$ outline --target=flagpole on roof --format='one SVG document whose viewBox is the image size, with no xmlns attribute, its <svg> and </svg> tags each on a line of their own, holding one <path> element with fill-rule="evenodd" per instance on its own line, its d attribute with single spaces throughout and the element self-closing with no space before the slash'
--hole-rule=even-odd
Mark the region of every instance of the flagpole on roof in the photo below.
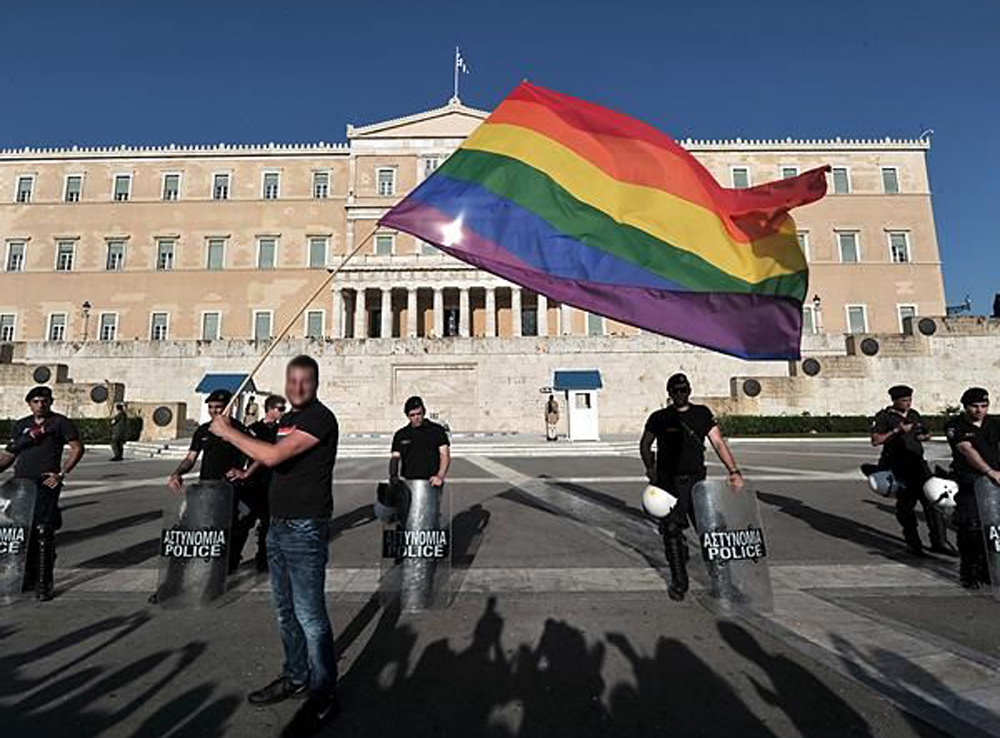
<svg viewBox="0 0 1000 738">
<path fill-rule="evenodd" d="M 455 48 L 454 73 L 454 77 L 453 100 L 457 102 L 459 99 L 459 69 L 461 60 L 459 47 L 457 45 Z"/>
</svg>

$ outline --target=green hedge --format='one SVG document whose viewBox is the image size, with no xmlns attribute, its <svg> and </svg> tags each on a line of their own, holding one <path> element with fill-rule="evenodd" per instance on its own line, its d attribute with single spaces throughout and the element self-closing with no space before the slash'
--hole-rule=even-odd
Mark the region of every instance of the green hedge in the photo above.
<svg viewBox="0 0 1000 738">
<path fill-rule="evenodd" d="M 77 427 L 84 443 L 96 443 L 105 444 L 110 442 L 111 434 L 111 424 L 109 418 L 83 418 L 73 420 Z M 126 441 L 135 441 L 140 437 L 142 426 L 142 418 L 129 417 L 127 422 L 126 431 Z M 12 425 L 17 421 L 11 419 L 1 419 L 0 424 L 0 439 L 4 439 L 4 445 L 11 436 Z"/>
<path fill-rule="evenodd" d="M 871 430 L 872 416 L 739 416 L 731 415 L 719 417 L 720 426 L 724 434 L 731 437 L 748 436 L 793 435 L 860 435 L 867 436 Z M 926 415 L 922 417 L 929 431 L 934 434 L 943 434 L 944 425 L 950 416 L 942 415 Z"/>
</svg>

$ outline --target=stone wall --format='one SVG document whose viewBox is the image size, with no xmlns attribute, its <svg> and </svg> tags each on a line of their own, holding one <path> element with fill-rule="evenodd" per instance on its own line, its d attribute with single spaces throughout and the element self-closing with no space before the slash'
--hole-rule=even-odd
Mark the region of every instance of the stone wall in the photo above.
<svg viewBox="0 0 1000 738">
<path fill-rule="evenodd" d="M 409 394 L 422 394 L 430 408 L 459 431 L 495 431 L 542 432 L 543 388 L 552 384 L 552 372 L 559 369 L 600 369 L 605 387 L 599 396 L 602 433 L 637 433 L 646 415 L 663 403 L 665 378 L 675 371 L 687 372 L 699 397 L 721 412 L 842 414 L 870 413 L 887 403 L 886 387 L 901 381 L 916 387 L 916 406 L 931 413 L 956 404 L 963 388 L 976 383 L 1000 392 L 1000 321 L 981 318 L 937 318 L 920 322 L 935 331 L 930 337 L 913 328 L 910 333 L 848 337 L 827 334 L 805 337 L 803 362 L 745 362 L 651 335 L 599 337 L 392 339 L 318 341 L 290 340 L 277 347 L 255 380 L 259 389 L 282 391 L 284 362 L 300 352 L 314 356 L 321 364 L 321 396 L 339 414 L 344 432 L 392 430 L 403 422 L 402 403 Z M 264 347 L 248 341 L 182 342 L 17 343 L 14 361 L 66 365 L 76 383 L 103 381 L 106 376 L 124 384 L 128 401 L 151 403 L 187 403 L 189 416 L 195 419 L 201 398 L 193 390 L 205 372 L 246 372 Z M 867 356 L 873 345 L 863 339 L 877 340 L 877 353 Z"/>
</svg>

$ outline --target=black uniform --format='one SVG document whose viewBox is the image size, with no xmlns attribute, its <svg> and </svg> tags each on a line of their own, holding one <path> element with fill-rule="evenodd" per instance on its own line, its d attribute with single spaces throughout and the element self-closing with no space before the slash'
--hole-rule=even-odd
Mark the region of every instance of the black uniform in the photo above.
<svg viewBox="0 0 1000 738">
<path fill-rule="evenodd" d="M 710 409 L 702 405 L 690 404 L 686 410 L 680 411 L 673 406 L 653 412 L 647 420 L 645 430 L 656 438 L 656 484 L 675 496 L 678 502 L 661 524 L 664 530 L 669 529 L 681 532 L 694 522 L 694 514 L 691 491 L 696 483 L 706 478 L 705 452 L 705 440 L 711 430 L 717 423 Z"/>
<path fill-rule="evenodd" d="M 425 419 L 420 425 L 415 427 L 409 424 L 394 433 L 391 449 L 393 453 L 399 453 L 401 457 L 401 473 L 403 478 L 417 480 L 428 480 L 438 472 L 440 467 L 440 447 L 450 445 L 450 440 L 443 426 Z"/>
<path fill-rule="evenodd" d="M 924 448 L 919 436 L 926 435 L 927 431 L 919 412 L 911 408 L 904 416 L 890 406 L 878 412 L 873 420 L 872 433 L 882 434 L 889 433 L 904 423 L 913 425 L 910 431 L 892 436 L 882 446 L 879 466 L 890 470 L 906 487 L 897 494 L 896 505 L 896 517 L 901 526 L 908 545 L 918 552 L 923 548 L 917 530 L 916 505 L 921 504 L 927 521 L 932 547 L 937 548 L 942 545 L 944 538 L 944 522 L 936 509 L 929 502 L 923 492 L 923 486 L 932 474 L 924 458 Z"/>
<path fill-rule="evenodd" d="M 257 525 L 257 547 L 255 562 L 258 570 L 262 571 L 266 570 L 266 539 L 270 517 L 268 502 L 268 492 L 272 475 L 270 467 L 262 466 L 248 480 L 236 486 L 237 498 L 247 506 L 248 511 L 238 517 L 234 529 L 233 544 L 234 556 L 230 563 L 238 565 L 242 549 L 251 530 Z M 277 439 L 277 423 L 269 423 L 261 420 L 254 423 L 247 429 L 250 435 L 257 439 L 274 444 Z"/>
<path fill-rule="evenodd" d="M 210 423 L 204 423 L 198 427 L 193 435 L 189 450 L 202 454 L 199 477 L 200 481 L 223 480 L 227 472 L 235 468 L 242 468 L 245 458 L 237 448 L 213 433 L 209 429 Z M 245 427 L 236 420 L 232 420 L 232 425 L 241 432 L 246 432 Z"/>
</svg>

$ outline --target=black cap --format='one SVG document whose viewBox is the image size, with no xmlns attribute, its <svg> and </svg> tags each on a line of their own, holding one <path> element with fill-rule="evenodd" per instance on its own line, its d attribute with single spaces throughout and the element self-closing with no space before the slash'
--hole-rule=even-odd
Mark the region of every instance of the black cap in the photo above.
<svg viewBox="0 0 1000 738">
<path fill-rule="evenodd" d="M 229 403 L 233 395 L 231 391 L 224 389 L 216 389 L 210 393 L 206 400 L 206 404 L 214 402 Z"/>
<path fill-rule="evenodd" d="M 973 387 L 966 390 L 961 397 L 961 402 L 963 406 L 987 402 L 989 401 L 989 395 L 986 389 L 979 387 Z"/>
<path fill-rule="evenodd" d="M 682 373 L 675 373 L 668 379 L 666 387 L 668 392 L 671 392 L 677 390 L 690 390 L 691 388 L 690 383 L 686 375 Z"/>
<path fill-rule="evenodd" d="M 29 402 L 36 397 L 45 397 L 51 400 L 53 395 L 50 387 L 40 385 L 33 388 L 28 392 L 25 398 L 25 402 Z"/>
<path fill-rule="evenodd" d="M 908 397 L 912 397 L 913 393 L 913 389 L 911 387 L 904 385 L 895 385 L 888 390 L 888 394 L 892 400 L 895 400 Z"/>
</svg>

